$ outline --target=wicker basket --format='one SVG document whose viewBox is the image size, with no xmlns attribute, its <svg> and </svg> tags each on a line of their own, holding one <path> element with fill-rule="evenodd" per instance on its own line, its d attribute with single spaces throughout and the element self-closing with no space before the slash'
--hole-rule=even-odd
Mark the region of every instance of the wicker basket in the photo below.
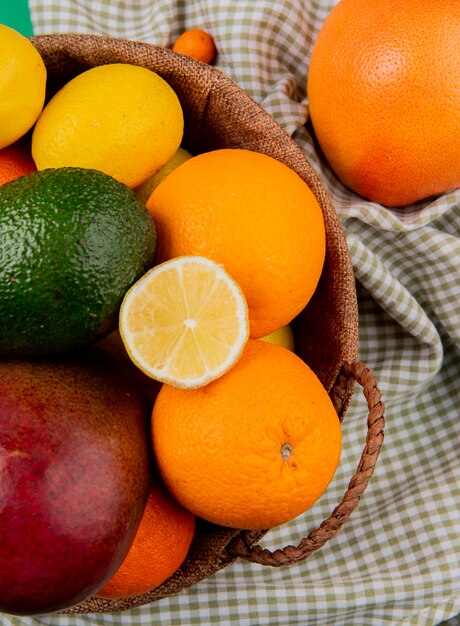
<svg viewBox="0 0 460 626">
<path fill-rule="evenodd" d="M 358 322 L 355 280 L 342 228 L 325 188 L 298 146 L 270 115 L 257 104 L 241 89 L 216 69 L 173 52 L 160 46 L 94 35 L 45 35 L 32 37 L 32 41 L 41 54 L 47 67 L 49 96 L 75 75 L 94 66 L 115 62 L 126 62 L 144 66 L 159 73 L 175 90 L 184 109 L 185 123 L 184 147 L 194 154 L 220 148 L 244 148 L 268 154 L 289 166 L 310 186 L 323 210 L 327 235 L 327 247 L 325 267 L 316 292 L 306 308 L 293 322 L 297 352 L 314 370 L 332 398 L 340 420 L 344 417 L 356 381 L 362 386 L 369 408 L 366 440 L 357 468 L 341 501 L 328 518 L 297 544 L 271 552 L 256 545 L 266 531 L 245 531 L 216 526 L 199 520 L 196 533 L 188 557 L 180 569 L 161 586 L 145 594 L 124 600 L 111 600 L 94 597 L 67 611 L 73 613 L 89 613 L 122 611 L 180 592 L 227 565 L 239 557 L 265 565 L 277 566 L 293 563 L 306 558 L 337 533 L 357 505 L 373 473 L 383 439 L 383 404 L 372 372 L 357 360 Z"/>
</svg>

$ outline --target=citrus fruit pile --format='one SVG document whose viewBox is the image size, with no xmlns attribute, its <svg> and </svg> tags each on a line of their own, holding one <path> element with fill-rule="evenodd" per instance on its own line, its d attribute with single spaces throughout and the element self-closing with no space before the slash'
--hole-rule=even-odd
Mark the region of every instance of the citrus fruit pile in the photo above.
<svg viewBox="0 0 460 626">
<path fill-rule="evenodd" d="M 26 609 L 30 614 L 66 608 L 93 594 L 116 598 L 143 594 L 175 573 L 187 557 L 193 538 L 197 517 L 217 525 L 259 530 L 282 524 L 305 512 L 321 496 L 334 477 L 341 456 L 341 426 L 330 397 L 313 371 L 296 353 L 291 322 L 307 307 L 318 286 L 325 262 L 326 234 L 322 210 L 313 192 L 297 173 L 273 157 L 246 149 L 222 148 L 193 156 L 183 144 L 184 116 L 178 96 L 164 78 L 146 68 L 121 62 L 89 68 L 70 80 L 45 103 L 46 69 L 31 43 L 4 27 L 0 34 L 11 55 L 18 55 L 18 94 L 0 82 L 2 101 L 14 102 L 10 112 L 3 112 L 6 127 L 10 116 L 24 124 L 1 145 L 0 234 L 0 363 L 18 374 L 0 389 L 0 421 L 13 420 L 18 430 L 15 453 L 11 454 L 11 440 L 0 427 L 0 454 L 19 481 L 3 492 L 13 493 L 25 524 L 19 525 L 8 502 L 0 504 L 0 531 L 10 539 L 0 550 L 0 610 L 17 613 L 23 587 L 31 590 Z M 96 532 L 85 521 L 91 501 L 108 511 L 119 490 L 131 497 L 127 530 L 96 544 L 94 558 L 108 564 L 103 572 L 78 560 L 70 529 L 69 547 L 60 551 L 59 527 L 78 519 L 78 538 L 91 551 Z M 18 562 L 14 581 L 6 564 L 7 553 L 14 553 L 27 525 L 27 545 L 42 545 L 50 550 L 29 550 L 26 557 L 35 567 Z M 73 451 L 80 441 L 103 479 L 92 483 Z M 137 474 L 114 453 L 115 449 L 142 462 L 149 489 L 140 488 Z M 45 558 L 54 578 L 45 582 L 27 578 L 27 572 L 36 572 Z M 32 502 L 25 502 L 20 485 L 32 480 L 41 486 Z M 112 435 L 97 424 L 98 412 L 115 421 Z M 78 476 L 86 479 L 84 495 L 67 469 L 73 462 Z M 137 437 L 124 434 L 125 420 L 137 420 Z M 70 566 L 76 571 L 71 586 L 58 578 Z M 43 445 L 54 432 L 54 456 L 51 462 Z M 29 395 L 25 393 L 18 362 L 26 367 Z M 24 460 L 38 455 L 36 476 Z M 61 453 L 67 459 L 66 471 L 55 461 Z M 57 494 L 64 494 L 65 511 L 59 511 Z M 56 383 L 56 393 L 48 394 L 51 379 Z M 131 403 L 137 414 L 133 418 L 125 407 Z M 151 458 L 142 453 L 142 441 L 147 444 Z M 32 532 L 47 527 L 46 538 Z"/>
</svg>

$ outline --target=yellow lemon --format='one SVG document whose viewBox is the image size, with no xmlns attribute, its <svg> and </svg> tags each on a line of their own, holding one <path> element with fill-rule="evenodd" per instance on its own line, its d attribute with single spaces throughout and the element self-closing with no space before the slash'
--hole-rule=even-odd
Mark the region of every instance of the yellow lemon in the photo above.
<svg viewBox="0 0 460 626">
<path fill-rule="evenodd" d="M 144 373 L 154 379 L 177 387 L 190 389 L 203 386 L 228 371 L 240 357 L 249 335 L 249 327 L 247 303 L 239 286 L 230 276 L 222 265 L 202 256 L 181 256 L 156 266 L 150 270 L 128 290 L 123 300 L 120 311 L 120 333 L 130 358 Z"/>
<path fill-rule="evenodd" d="M 275 344 L 290 350 L 294 352 L 295 346 L 294 338 L 294 334 L 291 325 L 287 324 L 277 329 L 271 333 L 260 338 L 260 340 Z"/>
<path fill-rule="evenodd" d="M 124 63 L 113 63 L 92 68 L 78 75 L 66 84 L 46 105 L 34 130 L 32 140 L 32 153 L 38 169 L 72 166 L 96 169 L 108 174 L 132 188 L 136 187 L 163 168 L 176 152 L 182 140 L 184 124 L 183 111 L 177 95 L 167 82 L 156 73 L 146 68 Z"/>
<path fill-rule="evenodd" d="M 147 180 L 134 190 L 139 199 L 145 204 L 154 190 L 164 178 L 165 178 L 175 169 L 184 162 L 191 158 L 192 156 L 188 151 L 181 147 L 179 147 L 174 155 L 162 169 Z"/>
<path fill-rule="evenodd" d="M 0 25 L 0 56 L 1 60 L 0 71 L 0 149 L 12 144 L 30 130 L 39 116 L 43 108 L 45 96 L 47 71 L 41 56 L 31 42 L 24 36 L 15 30 L 5 25 Z"/>
</svg>

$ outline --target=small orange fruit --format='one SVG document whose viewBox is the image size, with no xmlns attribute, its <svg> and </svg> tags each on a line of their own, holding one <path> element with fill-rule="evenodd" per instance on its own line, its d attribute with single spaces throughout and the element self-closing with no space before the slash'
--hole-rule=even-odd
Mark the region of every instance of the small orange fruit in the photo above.
<svg viewBox="0 0 460 626">
<path fill-rule="evenodd" d="M 308 78 L 308 97 L 313 130 L 330 165 L 345 185 L 366 198 L 388 206 L 404 206 L 460 185 L 460 3 L 456 0 L 341 0 L 331 11 L 317 37 L 312 54 Z"/>
<path fill-rule="evenodd" d="M 20 140 L 0 150 L 0 185 L 30 173 L 37 169 L 31 155 L 30 150 L 23 140 Z"/>
<path fill-rule="evenodd" d="M 209 33 L 201 29 L 189 29 L 182 33 L 175 42 L 172 47 L 173 51 L 186 55 L 210 65 L 215 59 L 217 51 L 214 40 Z"/>
<path fill-rule="evenodd" d="M 270 156 L 243 149 L 221 149 L 195 156 L 183 163 L 163 180 L 150 196 L 146 206 L 153 216 L 158 232 L 157 263 L 182 255 L 204 255 L 223 265 L 240 286 L 246 298 L 249 309 L 250 333 L 252 337 L 261 337 L 288 323 L 305 307 L 315 290 L 321 274 L 325 256 L 325 228 L 321 208 L 309 187 L 293 170 Z"/>
<path fill-rule="evenodd" d="M 157 587 L 173 574 L 181 566 L 187 555 L 194 535 L 195 525 L 195 516 L 175 501 L 161 482 L 157 478 L 152 486 L 144 512 L 136 535 L 129 551 L 122 564 L 106 585 L 98 592 L 98 596 L 112 598 L 130 597 L 144 593 Z"/>
<path fill-rule="evenodd" d="M 285 348 L 259 340 L 250 339 L 239 361 L 222 377 L 199 389 L 184 391 L 164 384 L 157 397 L 152 414 L 152 432 L 153 446 L 159 469 L 169 490 L 182 505 L 197 515 L 213 523 L 237 528 L 256 529 L 269 528 L 286 522 L 307 510 L 324 492 L 334 475 L 341 455 L 341 426 L 331 400 L 315 374 L 299 357 Z"/>
</svg>

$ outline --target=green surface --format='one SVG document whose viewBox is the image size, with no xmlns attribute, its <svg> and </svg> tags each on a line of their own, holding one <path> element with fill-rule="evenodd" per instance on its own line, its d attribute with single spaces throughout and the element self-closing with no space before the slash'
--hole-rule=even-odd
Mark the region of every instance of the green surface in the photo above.
<svg viewBox="0 0 460 626">
<path fill-rule="evenodd" d="M 0 23 L 7 25 L 17 30 L 25 36 L 33 36 L 33 29 L 29 9 L 28 0 L 3 0 L 0 4 Z"/>
</svg>

